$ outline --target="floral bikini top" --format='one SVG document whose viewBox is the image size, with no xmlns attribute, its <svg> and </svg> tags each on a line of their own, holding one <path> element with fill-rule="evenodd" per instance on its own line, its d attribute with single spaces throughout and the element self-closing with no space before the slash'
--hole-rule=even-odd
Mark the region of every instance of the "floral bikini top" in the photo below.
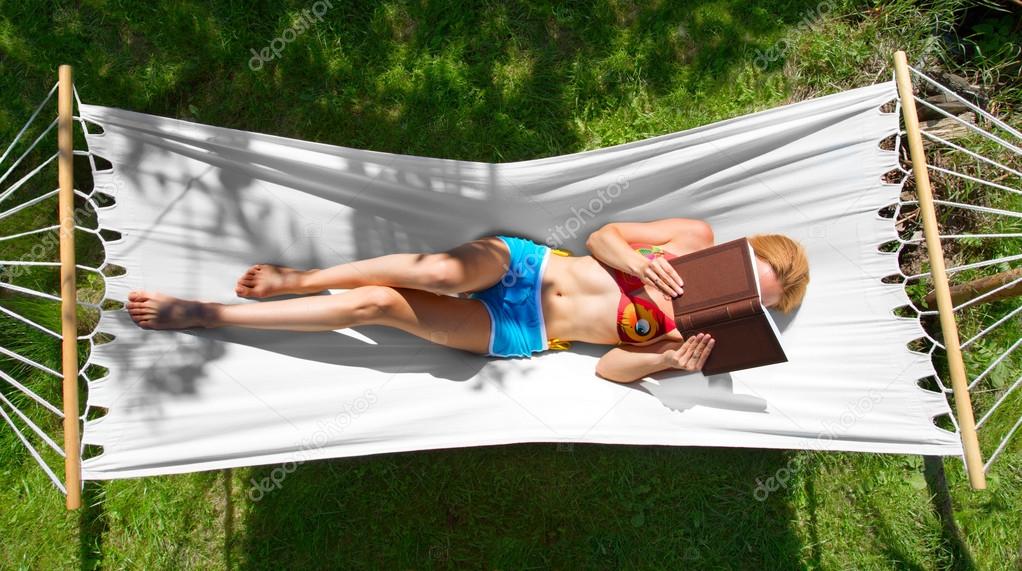
<svg viewBox="0 0 1022 571">
<path fill-rule="evenodd" d="M 663 313 L 656 304 L 640 295 L 644 290 L 644 285 L 640 278 L 599 262 L 608 269 L 621 290 L 617 313 L 617 332 L 620 342 L 636 344 L 651 340 L 676 329 L 676 324 L 673 318 Z M 639 253 L 650 259 L 662 256 L 669 260 L 678 257 L 655 245 L 633 243 L 629 244 Z M 550 350 L 564 350 L 570 348 L 570 341 L 553 338 L 548 340 Z M 563 256 L 570 256 L 571 252 L 561 249 L 552 249 L 551 253 Z"/>
<path fill-rule="evenodd" d="M 604 264 L 608 269 L 620 288 L 621 292 L 617 313 L 617 333 L 621 343 L 642 343 L 658 337 L 676 329 L 674 318 L 663 313 L 657 305 L 650 300 L 640 296 L 644 291 L 644 284 L 640 278 Z M 651 260 L 662 256 L 669 260 L 678 257 L 657 246 L 646 244 L 630 244 L 636 251 Z"/>
</svg>

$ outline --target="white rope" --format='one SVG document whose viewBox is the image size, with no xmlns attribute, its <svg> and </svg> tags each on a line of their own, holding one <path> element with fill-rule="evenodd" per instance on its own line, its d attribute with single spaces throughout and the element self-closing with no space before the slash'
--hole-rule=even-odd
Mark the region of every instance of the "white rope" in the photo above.
<svg viewBox="0 0 1022 571">
<path fill-rule="evenodd" d="M 1022 218 L 1022 213 L 1012 211 L 962 203 L 935 199 L 932 201 L 936 204 L 983 212 L 991 214 L 1001 215 L 1016 218 Z M 901 205 L 911 204 L 918 204 L 918 200 L 900 200 Z"/>
<path fill-rule="evenodd" d="M 6 190 L 0 195 L 0 203 L 22 186 L 35 175 L 55 160 L 59 155 L 59 153 L 54 153 L 34 169 L 25 175 Z"/>
<path fill-rule="evenodd" d="M 47 328 L 1 305 L 0 306 L 0 312 L 23 322 L 37 329 L 58 339 L 62 339 L 62 335 Z"/>
<path fill-rule="evenodd" d="M 1022 237 L 1022 233 L 995 233 L 993 234 L 953 234 L 940 236 L 943 238 L 955 239 L 964 238 L 1015 238 Z"/>
<path fill-rule="evenodd" d="M 992 295 L 1001 290 L 1006 289 L 1022 281 L 1022 277 L 1019 277 L 994 289 L 988 291 L 979 296 L 978 296 L 967 301 L 960 305 L 953 308 L 956 311 L 965 308 L 972 304 L 977 303 L 983 299 Z"/>
<path fill-rule="evenodd" d="M 971 382 L 967 387 L 971 390 L 992 370 L 999 364 L 1022 343 L 1022 337 L 1007 349 L 996 359 L 987 366 L 986 369 Z"/>
<path fill-rule="evenodd" d="M 920 131 L 926 137 L 949 146 L 974 158 L 1000 168 L 1016 176 L 1022 177 L 1022 173 L 1012 168 L 974 152 L 926 131 Z"/>
<path fill-rule="evenodd" d="M 982 212 L 990 214 L 1006 216 L 1016 218 L 1022 218 L 1022 213 L 1007 210 L 962 203 L 951 201 L 939 200 L 935 199 L 933 202 L 937 204 Z"/>
<path fill-rule="evenodd" d="M 900 152 L 903 132 L 900 129 L 895 138 L 895 146 L 894 150 L 896 157 L 900 157 Z M 899 96 L 896 100 L 896 106 L 894 112 L 896 116 L 901 117 L 901 100 Z M 899 170 L 900 168 L 900 160 L 899 162 Z M 903 178 L 902 183 L 905 182 Z"/>
<path fill-rule="evenodd" d="M 0 282 L 0 288 L 9 289 L 9 290 L 44 299 L 61 302 L 62 300 L 60 297 L 20 286 L 4 282 Z M 82 306 L 94 309 L 102 309 L 100 304 L 83 301 L 79 298 L 76 303 Z"/>
<path fill-rule="evenodd" d="M 85 406 L 82 414 L 78 418 L 83 422 L 87 421 L 88 415 L 91 407 L 88 398 L 86 398 Z M 93 382 L 91 378 L 87 375 L 86 370 L 87 362 L 82 368 L 80 372 L 81 377 L 85 380 L 87 386 L 91 385 Z M 84 443 L 82 443 L 82 448 L 84 448 Z"/>
<path fill-rule="evenodd" d="M 86 137 L 86 145 L 88 145 L 88 139 L 89 131 L 86 122 L 82 117 L 78 116 L 77 118 L 81 125 L 83 132 Z M 76 86 L 72 85 L 72 89 L 75 101 L 77 102 L 79 113 L 81 113 L 82 104 L 77 90 Z M 92 173 L 96 173 L 98 170 L 95 163 L 95 158 L 90 149 L 88 153 L 89 160 Z"/>
<path fill-rule="evenodd" d="M 0 266 L 4 265 L 11 266 L 38 267 L 60 267 L 62 262 L 42 261 L 31 261 L 11 260 L 13 261 L 0 260 Z M 76 264 L 75 267 L 80 270 L 97 272 L 101 271 L 97 268 L 81 264 Z"/>
<path fill-rule="evenodd" d="M 973 104 L 960 95 L 952 91 L 911 66 L 908 66 L 910 70 L 914 72 L 919 76 L 945 93 L 954 96 L 972 110 L 979 114 L 999 127 L 1022 140 L 1022 134 L 1011 126 L 979 107 Z"/>
<path fill-rule="evenodd" d="M 3 282 L 0 282 L 0 288 L 2 288 L 32 296 L 59 302 L 63 300 L 59 297 L 20 286 Z"/>
<path fill-rule="evenodd" d="M 63 411 L 51 404 L 26 386 L 22 384 L 0 369 L 0 377 L 45 408 L 49 410 L 61 418 L 64 418 Z"/>
<path fill-rule="evenodd" d="M 979 429 L 991 416 L 997 409 L 1007 398 L 1022 382 L 1022 375 L 1020 375 L 1018 379 L 1005 391 L 995 403 L 977 423 L 976 427 Z"/>
<path fill-rule="evenodd" d="M 64 378 L 62 374 L 52 369 L 33 360 L 18 354 L 0 346 L 0 353 L 19 361 L 25 364 L 52 375 L 60 379 Z"/>
<path fill-rule="evenodd" d="M 65 458 L 65 453 L 63 449 L 54 442 L 48 435 L 1 393 L 0 394 L 0 400 L 7 404 L 18 417 L 31 428 L 34 433 L 38 436 L 60 456 Z"/>
<path fill-rule="evenodd" d="M 59 189 L 55 189 L 34 199 L 25 202 L 6 211 L 0 213 L 0 220 L 8 217 L 18 212 L 54 196 L 59 192 Z"/>
<path fill-rule="evenodd" d="M 1005 191 L 1011 192 L 1015 194 L 1022 195 L 1022 191 L 1001 184 L 971 176 L 966 174 L 932 165 L 926 165 L 932 170 L 982 184 Z"/>
<path fill-rule="evenodd" d="M 986 261 L 947 268 L 946 272 L 949 274 L 954 273 L 968 269 L 972 269 L 980 267 L 984 267 L 1004 262 L 1008 262 L 1020 259 L 1022 259 L 1022 254 L 1007 256 Z"/>
<path fill-rule="evenodd" d="M 0 165 L 7 158 L 14 146 L 32 123 L 46 104 L 49 102 L 58 87 L 59 83 L 55 83 L 43 101 L 39 104 L 26 123 L 16 135 L 3 154 L 0 158 Z"/>
<path fill-rule="evenodd" d="M 998 233 L 996 234 L 958 234 L 938 235 L 938 238 L 943 239 L 979 238 L 1017 238 L 1022 237 L 1022 233 Z M 895 239 L 904 244 L 913 244 L 925 242 L 925 237 L 904 239 L 899 236 Z"/>
<path fill-rule="evenodd" d="M 1022 417 L 1020 417 L 1008 434 L 1001 442 L 999 446 L 984 465 L 984 471 L 986 472 L 992 464 L 1005 448 L 1008 442 L 1019 428 L 1022 424 Z"/>
<path fill-rule="evenodd" d="M 958 266 L 946 269 L 946 273 L 949 274 L 967 269 L 973 269 L 979 267 L 983 267 L 1003 262 L 1013 261 L 1018 259 L 1022 259 L 1022 254 L 1017 255 L 1008 256 L 991 260 Z M 906 276 L 907 279 L 913 279 L 930 275 L 931 272 L 918 273 L 911 276 Z"/>
<path fill-rule="evenodd" d="M 955 414 L 949 410 L 948 415 L 951 419 L 956 431 L 960 433 L 960 426 L 957 421 Z M 952 388 L 947 388 L 946 392 L 952 397 L 954 396 L 954 392 Z M 939 375 L 935 375 L 938 380 L 938 383 L 942 386 L 944 386 L 940 379 Z"/>
<path fill-rule="evenodd" d="M 951 114 L 940 108 L 927 102 L 918 96 L 913 96 L 916 101 L 946 117 L 955 121 L 980 134 L 986 138 L 993 141 L 1018 154 L 1022 155 L 1022 149 L 996 135 L 989 132 L 952 114 Z"/>
<path fill-rule="evenodd" d="M 14 423 L 13 421 L 0 405 L 0 413 L 15 432 L 18 437 L 28 449 L 30 453 L 40 466 L 62 493 L 67 493 L 65 487 L 35 449 Z"/>
<path fill-rule="evenodd" d="M 3 241 L 15 239 L 31 235 L 59 229 L 61 225 L 53 225 L 51 226 L 42 228 L 28 231 L 12 235 L 0 237 L 0 241 Z"/>
<path fill-rule="evenodd" d="M 0 183 L 3 183 L 14 170 L 31 152 L 38 144 L 57 124 L 57 119 L 54 119 L 47 127 L 22 154 L 0 178 Z"/>
</svg>

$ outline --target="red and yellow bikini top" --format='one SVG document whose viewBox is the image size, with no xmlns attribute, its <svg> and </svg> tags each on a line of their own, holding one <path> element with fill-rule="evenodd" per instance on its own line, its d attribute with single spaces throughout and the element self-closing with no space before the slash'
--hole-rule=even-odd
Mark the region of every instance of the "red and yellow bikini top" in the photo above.
<svg viewBox="0 0 1022 571">
<path fill-rule="evenodd" d="M 622 292 L 617 311 L 617 333 L 621 343 L 642 343 L 656 338 L 676 329 L 676 324 L 672 316 L 665 315 L 655 303 L 641 295 L 644 291 L 644 284 L 640 278 L 604 264 L 614 278 Z M 657 246 L 646 244 L 630 244 L 636 251 L 651 260 L 662 256 L 669 260 L 678 257 Z"/>
<path fill-rule="evenodd" d="M 640 278 L 601 263 L 608 269 L 621 290 L 617 313 L 617 333 L 621 343 L 642 343 L 663 335 L 677 328 L 673 318 L 663 313 L 656 304 L 640 295 L 644 290 L 644 285 Z M 634 250 L 650 259 L 662 256 L 669 260 L 678 257 L 657 246 L 646 244 L 630 243 Z M 550 350 L 564 350 L 570 348 L 570 341 L 553 338 L 548 340 Z M 561 249 L 551 249 L 552 254 L 570 257 L 571 252 Z"/>
</svg>

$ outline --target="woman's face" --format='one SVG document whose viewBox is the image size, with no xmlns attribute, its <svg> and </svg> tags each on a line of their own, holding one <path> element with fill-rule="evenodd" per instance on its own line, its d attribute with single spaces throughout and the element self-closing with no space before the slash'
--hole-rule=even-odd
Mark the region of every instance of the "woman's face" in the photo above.
<svg viewBox="0 0 1022 571">
<path fill-rule="evenodd" d="M 779 281 L 772 268 L 768 263 L 757 256 L 756 259 L 759 272 L 759 277 L 763 304 L 768 307 L 772 307 L 780 301 L 783 293 L 783 289 Z"/>
</svg>

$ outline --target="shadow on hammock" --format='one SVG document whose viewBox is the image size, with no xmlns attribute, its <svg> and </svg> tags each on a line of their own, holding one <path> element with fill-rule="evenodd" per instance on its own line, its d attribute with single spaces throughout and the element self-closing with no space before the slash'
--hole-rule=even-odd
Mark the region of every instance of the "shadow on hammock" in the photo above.
<svg viewBox="0 0 1022 571">
<path fill-rule="evenodd" d="M 348 367 L 366 368 L 389 374 L 404 373 L 427 373 L 439 379 L 460 382 L 471 381 L 491 359 L 428 342 L 401 331 L 380 326 L 359 326 L 352 335 L 337 331 L 307 332 L 256 330 L 229 327 L 213 330 L 191 332 L 197 337 L 247 346 L 298 359 Z"/>
<path fill-rule="evenodd" d="M 367 368 L 388 374 L 405 373 L 426 373 L 438 379 L 456 382 L 472 382 L 476 389 L 493 384 L 503 389 L 510 372 L 523 373 L 520 369 L 535 366 L 532 359 L 495 359 L 437 345 L 403 332 L 380 326 L 366 326 L 357 328 L 355 336 L 340 332 L 284 332 L 235 328 L 190 332 L 195 337 L 206 340 L 240 344 L 294 358 L 348 367 Z M 669 409 L 683 412 L 697 405 L 713 408 L 749 412 L 766 412 L 768 402 L 762 398 L 734 393 L 733 380 L 730 374 L 706 376 L 696 373 L 659 372 L 649 379 L 623 386 L 653 396 Z M 599 345 L 575 343 L 570 352 L 598 359 L 608 348 Z M 611 382 L 597 378 L 594 371 L 593 378 L 595 382 Z M 179 373 L 188 372 L 180 368 Z"/>
</svg>

